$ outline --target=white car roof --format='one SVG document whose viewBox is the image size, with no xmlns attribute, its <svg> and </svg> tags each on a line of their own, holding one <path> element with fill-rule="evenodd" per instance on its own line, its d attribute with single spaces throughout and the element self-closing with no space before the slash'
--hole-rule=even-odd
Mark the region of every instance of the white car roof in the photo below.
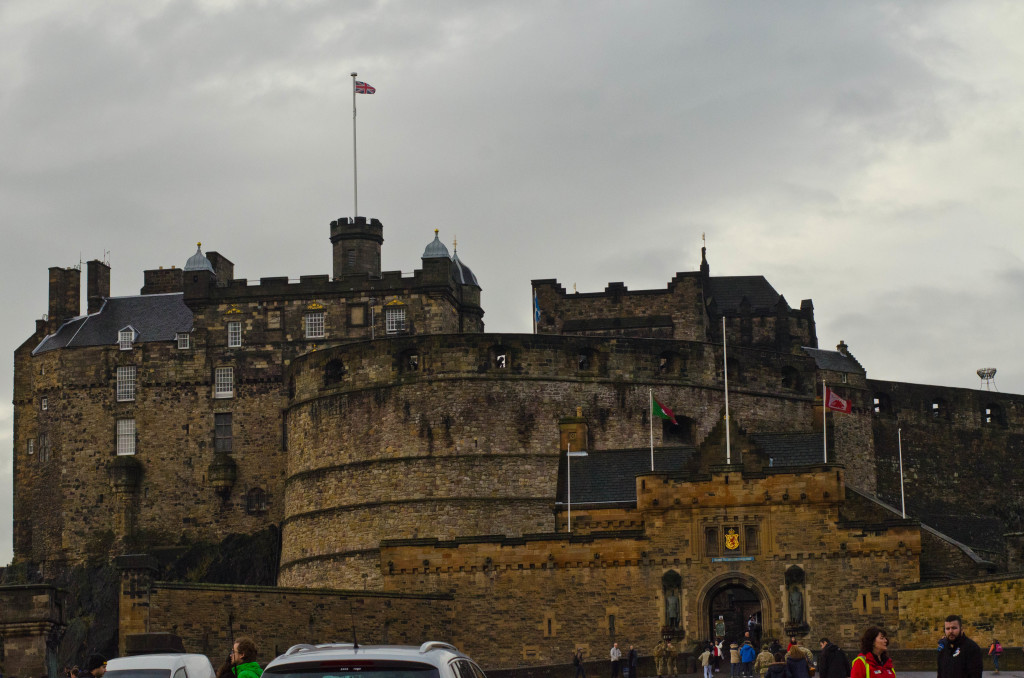
<svg viewBox="0 0 1024 678">
<path fill-rule="evenodd" d="M 284 654 L 279 656 L 267 665 L 267 670 L 282 667 L 291 664 L 318 661 L 344 660 L 359 657 L 370 659 L 388 660 L 419 661 L 437 666 L 443 666 L 455 658 L 469 658 L 451 644 L 435 641 L 429 641 L 419 646 L 381 645 L 361 645 L 357 647 L 347 643 L 312 645 L 294 645 Z"/>
<path fill-rule="evenodd" d="M 114 671 L 148 669 L 165 669 L 170 671 L 172 676 L 177 669 L 184 667 L 189 678 L 215 678 L 216 674 L 208 658 L 201 654 L 169 653 L 167 654 L 148 654 L 116 658 L 107 662 L 107 671 Z"/>
</svg>

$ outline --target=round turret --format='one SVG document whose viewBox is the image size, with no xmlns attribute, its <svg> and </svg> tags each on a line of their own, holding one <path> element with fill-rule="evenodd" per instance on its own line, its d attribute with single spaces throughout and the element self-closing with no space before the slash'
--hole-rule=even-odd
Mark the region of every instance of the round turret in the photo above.
<svg viewBox="0 0 1024 678">
<path fill-rule="evenodd" d="M 435 229 L 435 235 L 434 240 L 427 245 L 421 258 L 423 259 L 440 258 L 446 258 L 451 259 L 449 252 L 444 244 L 440 241 L 438 236 L 439 230 Z"/>
</svg>

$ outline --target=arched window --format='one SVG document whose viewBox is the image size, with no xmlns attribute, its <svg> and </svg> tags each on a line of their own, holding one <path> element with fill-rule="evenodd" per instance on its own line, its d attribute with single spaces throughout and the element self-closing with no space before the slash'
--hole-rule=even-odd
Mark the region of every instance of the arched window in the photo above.
<svg viewBox="0 0 1024 678">
<path fill-rule="evenodd" d="M 596 368 L 596 356 L 594 350 L 587 348 L 582 348 L 577 352 L 576 361 L 578 371 L 590 371 Z"/>
<path fill-rule="evenodd" d="M 421 366 L 420 361 L 420 352 L 416 349 L 407 349 L 399 354 L 397 358 L 398 366 L 398 371 L 402 373 L 419 371 Z"/>
<path fill-rule="evenodd" d="M 508 347 L 497 345 L 491 347 L 489 351 L 489 367 L 495 369 L 508 369 L 511 365 L 511 357 Z"/>
</svg>

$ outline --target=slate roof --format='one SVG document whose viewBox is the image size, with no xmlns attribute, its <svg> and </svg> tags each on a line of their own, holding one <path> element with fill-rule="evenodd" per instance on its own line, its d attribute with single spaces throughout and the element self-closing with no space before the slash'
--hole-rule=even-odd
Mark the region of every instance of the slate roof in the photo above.
<svg viewBox="0 0 1024 678">
<path fill-rule="evenodd" d="M 456 251 L 451 257 L 456 269 L 456 280 L 461 284 L 479 286 L 477 279 L 469 267 L 464 264 L 459 258 Z"/>
<path fill-rule="evenodd" d="M 636 498 L 635 476 L 650 471 L 650 448 L 599 451 L 591 452 L 587 457 L 573 457 L 571 464 L 571 477 L 572 503 L 612 503 L 635 504 Z M 672 471 L 681 470 L 696 452 L 692 446 L 655 450 L 655 471 Z M 564 454 L 560 460 L 557 501 L 565 503 L 567 494 L 566 460 Z"/>
<path fill-rule="evenodd" d="M 746 297 L 752 309 L 766 309 L 774 307 L 780 297 L 764 276 L 723 276 L 709 278 L 707 294 L 715 303 L 720 312 L 729 312 L 738 311 L 742 299 Z"/>
<path fill-rule="evenodd" d="M 771 434 L 750 434 L 749 438 L 754 445 L 763 451 L 770 460 L 772 468 L 780 467 L 803 466 L 823 463 L 824 457 L 822 435 L 818 433 L 773 433 Z M 832 454 L 832 446 L 830 442 L 830 459 Z"/>
<path fill-rule="evenodd" d="M 45 337 L 32 353 L 36 354 L 61 348 L 111 345 L 117 343 L 119 330 L 130 327 L 136 331 L 135 342 L 172 341 L 178 332 L 190 332 L 193 326 L 193 314 L 184 302 L 182 293 L 148 295 L 107 298 L 98 312 L 69 320 L 54 333 Z"/>
<path fill-rule="evenodd" d="M 828 370 L 840 372 L 852 372 L 863 373 L 865 369 L 853 358 L 834 350 L 826 350 L 808 347 L 802 347 L 802 350 L 810 356 L 815 359 L 816 365 L 818 369 Z"/>
<path fill-rule="evenodd" d="M 435 238 L 426 247 L 421 258 L 423 259 L 434 258 L 451 258 L 446 246 L 439 240 L 438 232 L 435 228 Z"/>
</svg>

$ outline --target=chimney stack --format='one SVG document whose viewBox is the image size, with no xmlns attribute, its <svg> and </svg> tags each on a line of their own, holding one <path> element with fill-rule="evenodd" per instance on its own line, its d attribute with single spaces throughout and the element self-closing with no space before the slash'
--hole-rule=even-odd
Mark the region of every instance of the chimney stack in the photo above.
<svg viewBox="0 0 1024 678">
<path fill-rule="evenodd" d="M 106 299 L 110 296 L 110 266 L 98 260 L 87 261 L 87 313 L 92 314 L 98 312 Z"/>
<path fill-rule="evenodd" d="M 80 269 L 72 267 L 68 268 L 50 267 L 49 275 L 48 332 L 53 333 L 68 319 L 78 316 L 80 312 Z"/>
</svg>

